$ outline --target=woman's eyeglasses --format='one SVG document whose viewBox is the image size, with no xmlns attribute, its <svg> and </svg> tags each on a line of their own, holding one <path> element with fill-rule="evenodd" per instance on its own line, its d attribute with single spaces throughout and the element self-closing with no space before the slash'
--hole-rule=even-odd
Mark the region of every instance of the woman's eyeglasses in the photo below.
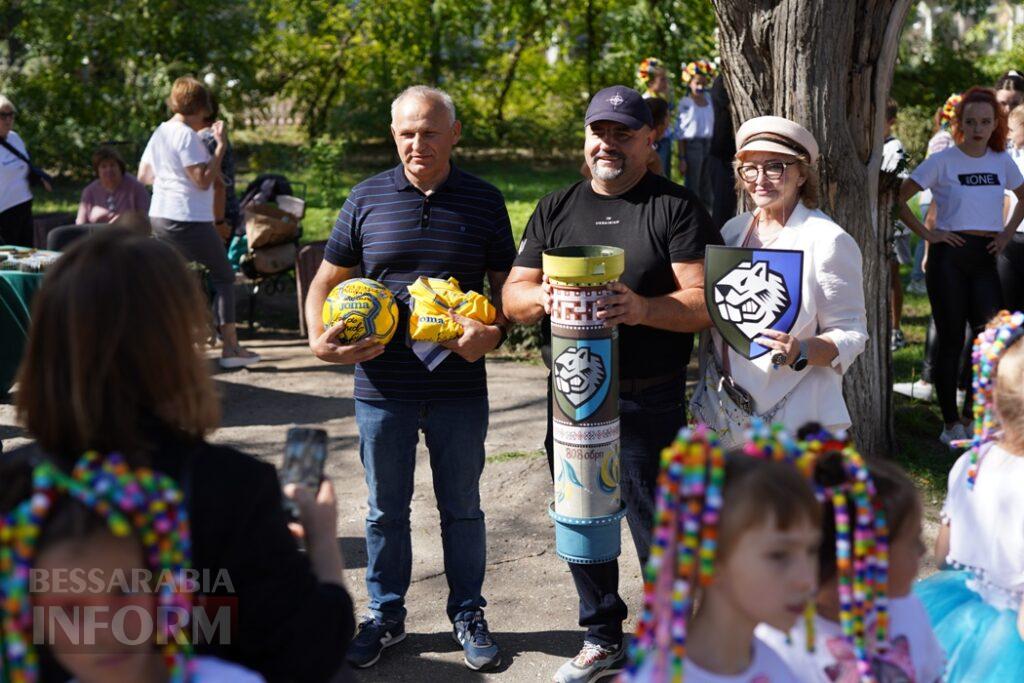
<svg viewBox="0 0 1024 683">
<path fill-rule="evenodd" d="M 755 182 L 762 170 L 766 178 L 773 181 L 781 179 L 789 165 L 797 164 L 797 161 L 784 162 L 780 161 L 773 161 L 763 165 L 747 164 L 739 166 L 737 171 L 742 180 L 749 182 Z"/>
<path fill-rule="evenodd" d="M 15 115 L 15 111 L 0 111 L 0 119 L 13 119 Z"/>
</svg>

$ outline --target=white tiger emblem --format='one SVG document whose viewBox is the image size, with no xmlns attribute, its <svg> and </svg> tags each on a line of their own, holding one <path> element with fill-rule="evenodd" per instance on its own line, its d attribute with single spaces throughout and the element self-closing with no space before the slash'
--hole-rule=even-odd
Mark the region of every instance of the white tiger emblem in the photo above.
<svg viewBox="0 0 1024 683">
<path fill-rule="evenodd" d="M 554 361 L 554 376 L 557 389 L 576 408 L 587 402 L 598 390 L 604 381 L 606 373 L 603 360 L 599 354 L 593 353 L 587 347 L 568 347 Z"/>
<path fill-rule="evenodd" d="M 734 324 L 745 337 L 752 340 L 776 323 L 790 305 L 790 298 L 783 276 L 777 272 L 770 270 L 766 261 L 742 261 L 714 284 L 714 301 L 722 318 Z"/>
</svg>

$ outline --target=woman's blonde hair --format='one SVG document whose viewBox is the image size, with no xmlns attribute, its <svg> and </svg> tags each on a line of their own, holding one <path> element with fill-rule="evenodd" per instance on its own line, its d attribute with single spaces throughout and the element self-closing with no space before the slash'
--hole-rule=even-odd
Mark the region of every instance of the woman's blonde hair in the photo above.
<svg viewBox="0 0 1024 683">
<path fill-rule="evenodd" d="M 0 110 L 8 106 L 12 112 L 17 113 L 17 109 L 14 104 L 9 98 L 2 94 L 0 94 Z"/>
<path fill-rule="evenodd" d="M 31 330 L 18 376 L 17 415 L 42 448 L 58 458 L 75 459 L 85 450 L 120 451 L 128 457 L 153 445 L 153 429 L 166 429 L 187 437 L 202 438 L 219 423 L 219 404 L 205 360 L 196 345 L 207 329 L 206 300 L 181 256 L 169 245 L 121 228 L 110 226 L 82 240 L 66 252 L 50 270 L 33 304 Z"/>
<path fill-rule="evenodd" d="M 819 205 L 819 190 L 820 184 L 817 166 L 811 163 L 808 158 L 802 155 L 785 155 L 797 161 L 797 169 L 804 179 L 804 183 L 798 188 L 798 198 L 808 209 L 816 209 Z M 736 179 L 735 186 L 736 190 L 743 193 L 747 192 L 746 182 L 740 177 L 738 169 L 744 163 L 736 157 L 733 161 L 733 168 Z"/>
<path fill-rule="evenodd" d="M 187 116 L 201 114 L 210 109 L 209 94 L 204 84 L 189 75 L 176 79 L 173 84 L 170 95 L 167 101 L 168 106 L 173 113 Z"/>
<path fill-rule="evenodd" d="M 1024 446 L 1024 343 L 1018 340 L 1010 344 L 999 359 L 996 371 L 996 380 L 993 398 L 994 407 L 1005 435 L 1017 442 L 1016 446 Z"/>
</svg>

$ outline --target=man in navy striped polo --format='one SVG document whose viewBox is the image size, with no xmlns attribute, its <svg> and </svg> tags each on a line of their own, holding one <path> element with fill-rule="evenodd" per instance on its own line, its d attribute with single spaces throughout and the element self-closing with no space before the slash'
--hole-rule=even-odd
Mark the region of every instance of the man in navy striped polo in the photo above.
<svg viewBox="0 0 1024 683">
<path fill-rule="evenodd" d="M 310 348 L 318 358 L 329 362 L 355 365 L 355 403 L 361 455 L 369 492 L 369 510 L 366 522 L 368 611 L 349 649 L 348 661 L 358 668 L 374 665 L 385 648 L 404 639 L 405 598 L 411 574 L 410 506 L 418 432 L 424 432 L 440 516 L 445 569 L 449 590 L 447 609 L 455 638 L 464 648 L 466 665 L 475 670 L 498 667 L 501 656 L 484 620 L 485 526 L 479 495 L 479 479 L 484 465 L 488 410 L 484 355 L 499 346 L 505 338 L 500 292 L 516 254 L 503 196 L 494 186 L 456 167 L 449 159 L 462 131 L 451 99 L 444 91 L 417 85 L 402 92 L 392 104 L 392 134 L 402 163 L 355 186 L 344 205 L 327 244 L 325 259 L 311 285 L 306 304 Z M 499 316 L 494 326 L 453 315 L 465 330 L 462 336 L 443 345 L 448 354 L 438 365 L 436 354 L 417 354 L 407 341 L 409 295 L 405 288 L 419 276 L 457 279 L 464 290 L 482 291 L 485 275 Z M 321 308 L 333 286 L 360 273 L 386 285 L 400 301 L 401 331 L 384 347 L 368 339 L 349 345 L 336 341 L 339 326 L 322 333 Z"/>
</svg>

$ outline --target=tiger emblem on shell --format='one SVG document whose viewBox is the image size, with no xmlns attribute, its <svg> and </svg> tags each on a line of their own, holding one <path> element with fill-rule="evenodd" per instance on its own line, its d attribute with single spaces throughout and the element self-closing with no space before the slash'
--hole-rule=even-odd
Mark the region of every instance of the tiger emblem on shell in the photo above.
<svg viewBox="0 0 1024 683">
<path fill-rule="evenodd" d="M 571 347 L 566 349 L 555 358 L 553 370 L 556 386 L 560 393 L 576 408 L 587 402 L 598 390 L 604 381 L 606 373 L 603 360 L 600 355 L 585 347 Z"/>
<path fill-rule="evenodd" d="M 747 339 L 752 340 L 778 321 L 790 305 L 790 296 L 782 275 L 770 269 L 766 261 L 752 262 L 748 260 L 739 263 L 714 284 L 714 303 L 723 319 L 734 324 Z"/>
</svg>

